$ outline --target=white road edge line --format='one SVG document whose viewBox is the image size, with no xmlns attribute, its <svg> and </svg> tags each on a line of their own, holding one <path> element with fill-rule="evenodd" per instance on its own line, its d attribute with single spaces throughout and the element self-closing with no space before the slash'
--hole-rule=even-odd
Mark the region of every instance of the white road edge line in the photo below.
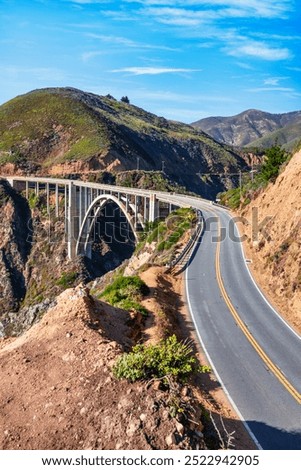
<svg viewBox="0 0 301 470">
<path fill-rule="evenodd" d="M 190 314 L 192 318 L 198 338 L 202 348 L 203 349 L 212 368 L 215 375 L 222 387 L 227 397 L 233 408 L 242 422 L 248 433 L 255 444 L 259 450 L 264 450 L 263 449 L 255 436 L 248 425 L 245 419 L 239 410 L 227 389 L 222 380 L 214 365 L 212 360 L 204 344 L 201 336 L 198 329 L 193 311 L 191 304 L 189 295 L 188 282 L 188 278 L 189 264 L 185 271 L 185 284 L 186 296 L 189 308 Z"/>
<path fill-rule="evenodd" d="M 244 243 L 240 242 L 239 241 L 242 254 L 244 261 L 244 263 L 246 267 L 250 277 L 254 285 L 261 296 L 270 308 L 276 315 L 297 338 L 301 341 L 301 337 L 286 321 L 277 311 L 271 304 L 259 287 L 256 282 L 251 272 L 247 263 L 246 262 L 244 249 L 243 244 Z M 240 233 L 237 225 L 235 221 L 235 226 L 240 239 Z M 233 220 L 232 216 L 231 217 Z"/>
</svg>

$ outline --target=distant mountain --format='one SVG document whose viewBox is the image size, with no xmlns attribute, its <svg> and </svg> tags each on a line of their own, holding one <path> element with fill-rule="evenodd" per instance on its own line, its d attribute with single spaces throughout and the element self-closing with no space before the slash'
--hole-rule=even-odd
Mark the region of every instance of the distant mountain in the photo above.
<svg viewBox="0 0 301 470">
<path fill-rule="evenodd" d="M 188 125 L 164 119 L 123 101 L 118 101 L 111 96 L 100 96 L 71 88 L 51 88 L 34 91 L 16 98 L 0 106 L 0 174 L 17 173 L 31 173 L 47 175 L 76 175 L 81 178 L 96 177 L 97 173 L 106 172 L 114 174 L 131 170 L 164 171 L 170 180 L 206 197 L 213 197 L 220 191 L 232 185 L 231 177 L 224 177 L 225 173 L 237 173 L 239 169 L 246 169 L 246 163 L 240 156 L 224 145 L 220 144 L 203 132 Z"/>
<path fill-rule="evenodd" d="M 256 145 L 269 146 L 274 144 L 278 138 L 280 146 L 284 144 L 289 145 L 291 141 L 301 139 L 301 111 L 292 112 L 283 114 L 273 114 L 257 110 L 250 109 L 232 117 L 210 117 L 194 122 L 192 126 L 207 133 L 221 143 L 241 148 L 255 144 Z"/>
<path fill-rule="evenodd" d="M 293 124 L 288 125 L 265 135 L 265 136 L 251 142 L 249 146 L 263 148 L 267 148 L 272 146 L 276 143 L 281 146 L 288 151 L 293 151 L 300 142 L 301 140 L 301 121 Z"/>
</svg>

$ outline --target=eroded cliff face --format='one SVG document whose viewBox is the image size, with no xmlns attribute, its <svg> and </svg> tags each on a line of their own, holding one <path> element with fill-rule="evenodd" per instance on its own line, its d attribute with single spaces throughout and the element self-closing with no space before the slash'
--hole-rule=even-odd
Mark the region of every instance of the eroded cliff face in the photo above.
<svg viewBox="0 0 301 470">
<path fill-rule="evenodd" d="M 18 335 L 31 326 L 42 317 L 47 310 L 54 305 L 56 296 L 65 289 L 76 285 L 80 282 L 87 282 L 119 266 L 125 259 L 130 257 L 134 249 L 134 243 L 121 243 L 116 230 L 119 222 L 120 214 L 109 208 L 99 221 L 100 231 L 93 244 L 93 255 L 91 260 L 81 256 L 72 261 L 67 258 L 67 245 L 64 233 L 64 215 L 56 219 L 48 216 L 45 210 L 45 202 L 42 194 L 30 209 L 27 200 L 13 189 L 6 181 L 2 180 L 0 186 L 0 336 Z"/>
<path fill-rule="evenodd" d="M 24 271 L 32 247 L 31 242 L 32 229 L 30 208 L 27 203 L 21 196 L 14 192 L 8 183 L 4 181 L 0 181 L 0 208 L 1 212 L 0 229 L 0 304 L 1 312 L 9 310 L 16 310 L 24 297 L 26 292 Z"/>
<path fill-rule="evenodd" d="M 261 286 L 265 287 L 266 291 L 270 298 L 278 307 L 280 311 L 292 324 L 295 328 L 301 331 L 301 198 L 301 151 L 298 151 L 289 162 L 274 184 L 270 184 L 241 214 L 249 220 L 250 225 L 245 227 L 248 238 L 247 248 L 250 255 L 253 259 L 252 268 Z M 252 214 L 258 211 L 258 220 L 261 225 L 261 231 L 257 234 L 254 222 L 257 218 L 252 220 Z"/>
</svg>

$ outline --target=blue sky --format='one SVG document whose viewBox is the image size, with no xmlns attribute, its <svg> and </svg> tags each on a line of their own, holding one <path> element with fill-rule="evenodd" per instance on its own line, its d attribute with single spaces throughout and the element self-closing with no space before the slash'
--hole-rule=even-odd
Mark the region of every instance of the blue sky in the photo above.
<svg viewBox="0 0 301 470">
<path fill-rule="evenodd" d="M 0 104 L 33 89 L 54 86 L 71 86 L 99 94 L 110 94 L 117 98 L 127 94 L 133 104 L 164 117 L 188 123 L 207 116 L 230 116 L 251 108 L 261 109 L 269 112 L 287 112 L 301 109 L 301 66 L 300 57 L 301 35 L 301 16 L 297 1 L 283 0 L 175 0 L 0 0 L 1 29 L 0 34 L 1 54 L 0 59 Z"/>
</svg>

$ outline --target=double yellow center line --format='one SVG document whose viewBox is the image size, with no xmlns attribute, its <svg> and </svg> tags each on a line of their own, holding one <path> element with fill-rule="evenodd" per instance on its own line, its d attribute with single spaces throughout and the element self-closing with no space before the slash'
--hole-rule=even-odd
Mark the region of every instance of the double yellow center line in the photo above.
<svg viewBox="0 0 301 470">
<path fill-rule="evenodd" d="M 219 240 L 217 244 L 216 253 L 215 264 L 217 280 L 222 296 L 226 303 L 236 323 L 240 328 L 248 340 L 259 355 L 265 364 L 268 368 L 282 384 L 295 400 L 301 405 L 301 395 L 287 379 L 283 374 L 281 370 L 277 367 L 267 355 L 258 343 L 250 332 L 245 324 L 240 317 L 237 311 L 233 305 L 227 293 L 222 279 L 220 267 L 220 249 L 221 245 L 220 238 L 221 231 L 220 220 L 217 214 L 215 214 L 218 219 L 218 228 Z"/>
</svg>

